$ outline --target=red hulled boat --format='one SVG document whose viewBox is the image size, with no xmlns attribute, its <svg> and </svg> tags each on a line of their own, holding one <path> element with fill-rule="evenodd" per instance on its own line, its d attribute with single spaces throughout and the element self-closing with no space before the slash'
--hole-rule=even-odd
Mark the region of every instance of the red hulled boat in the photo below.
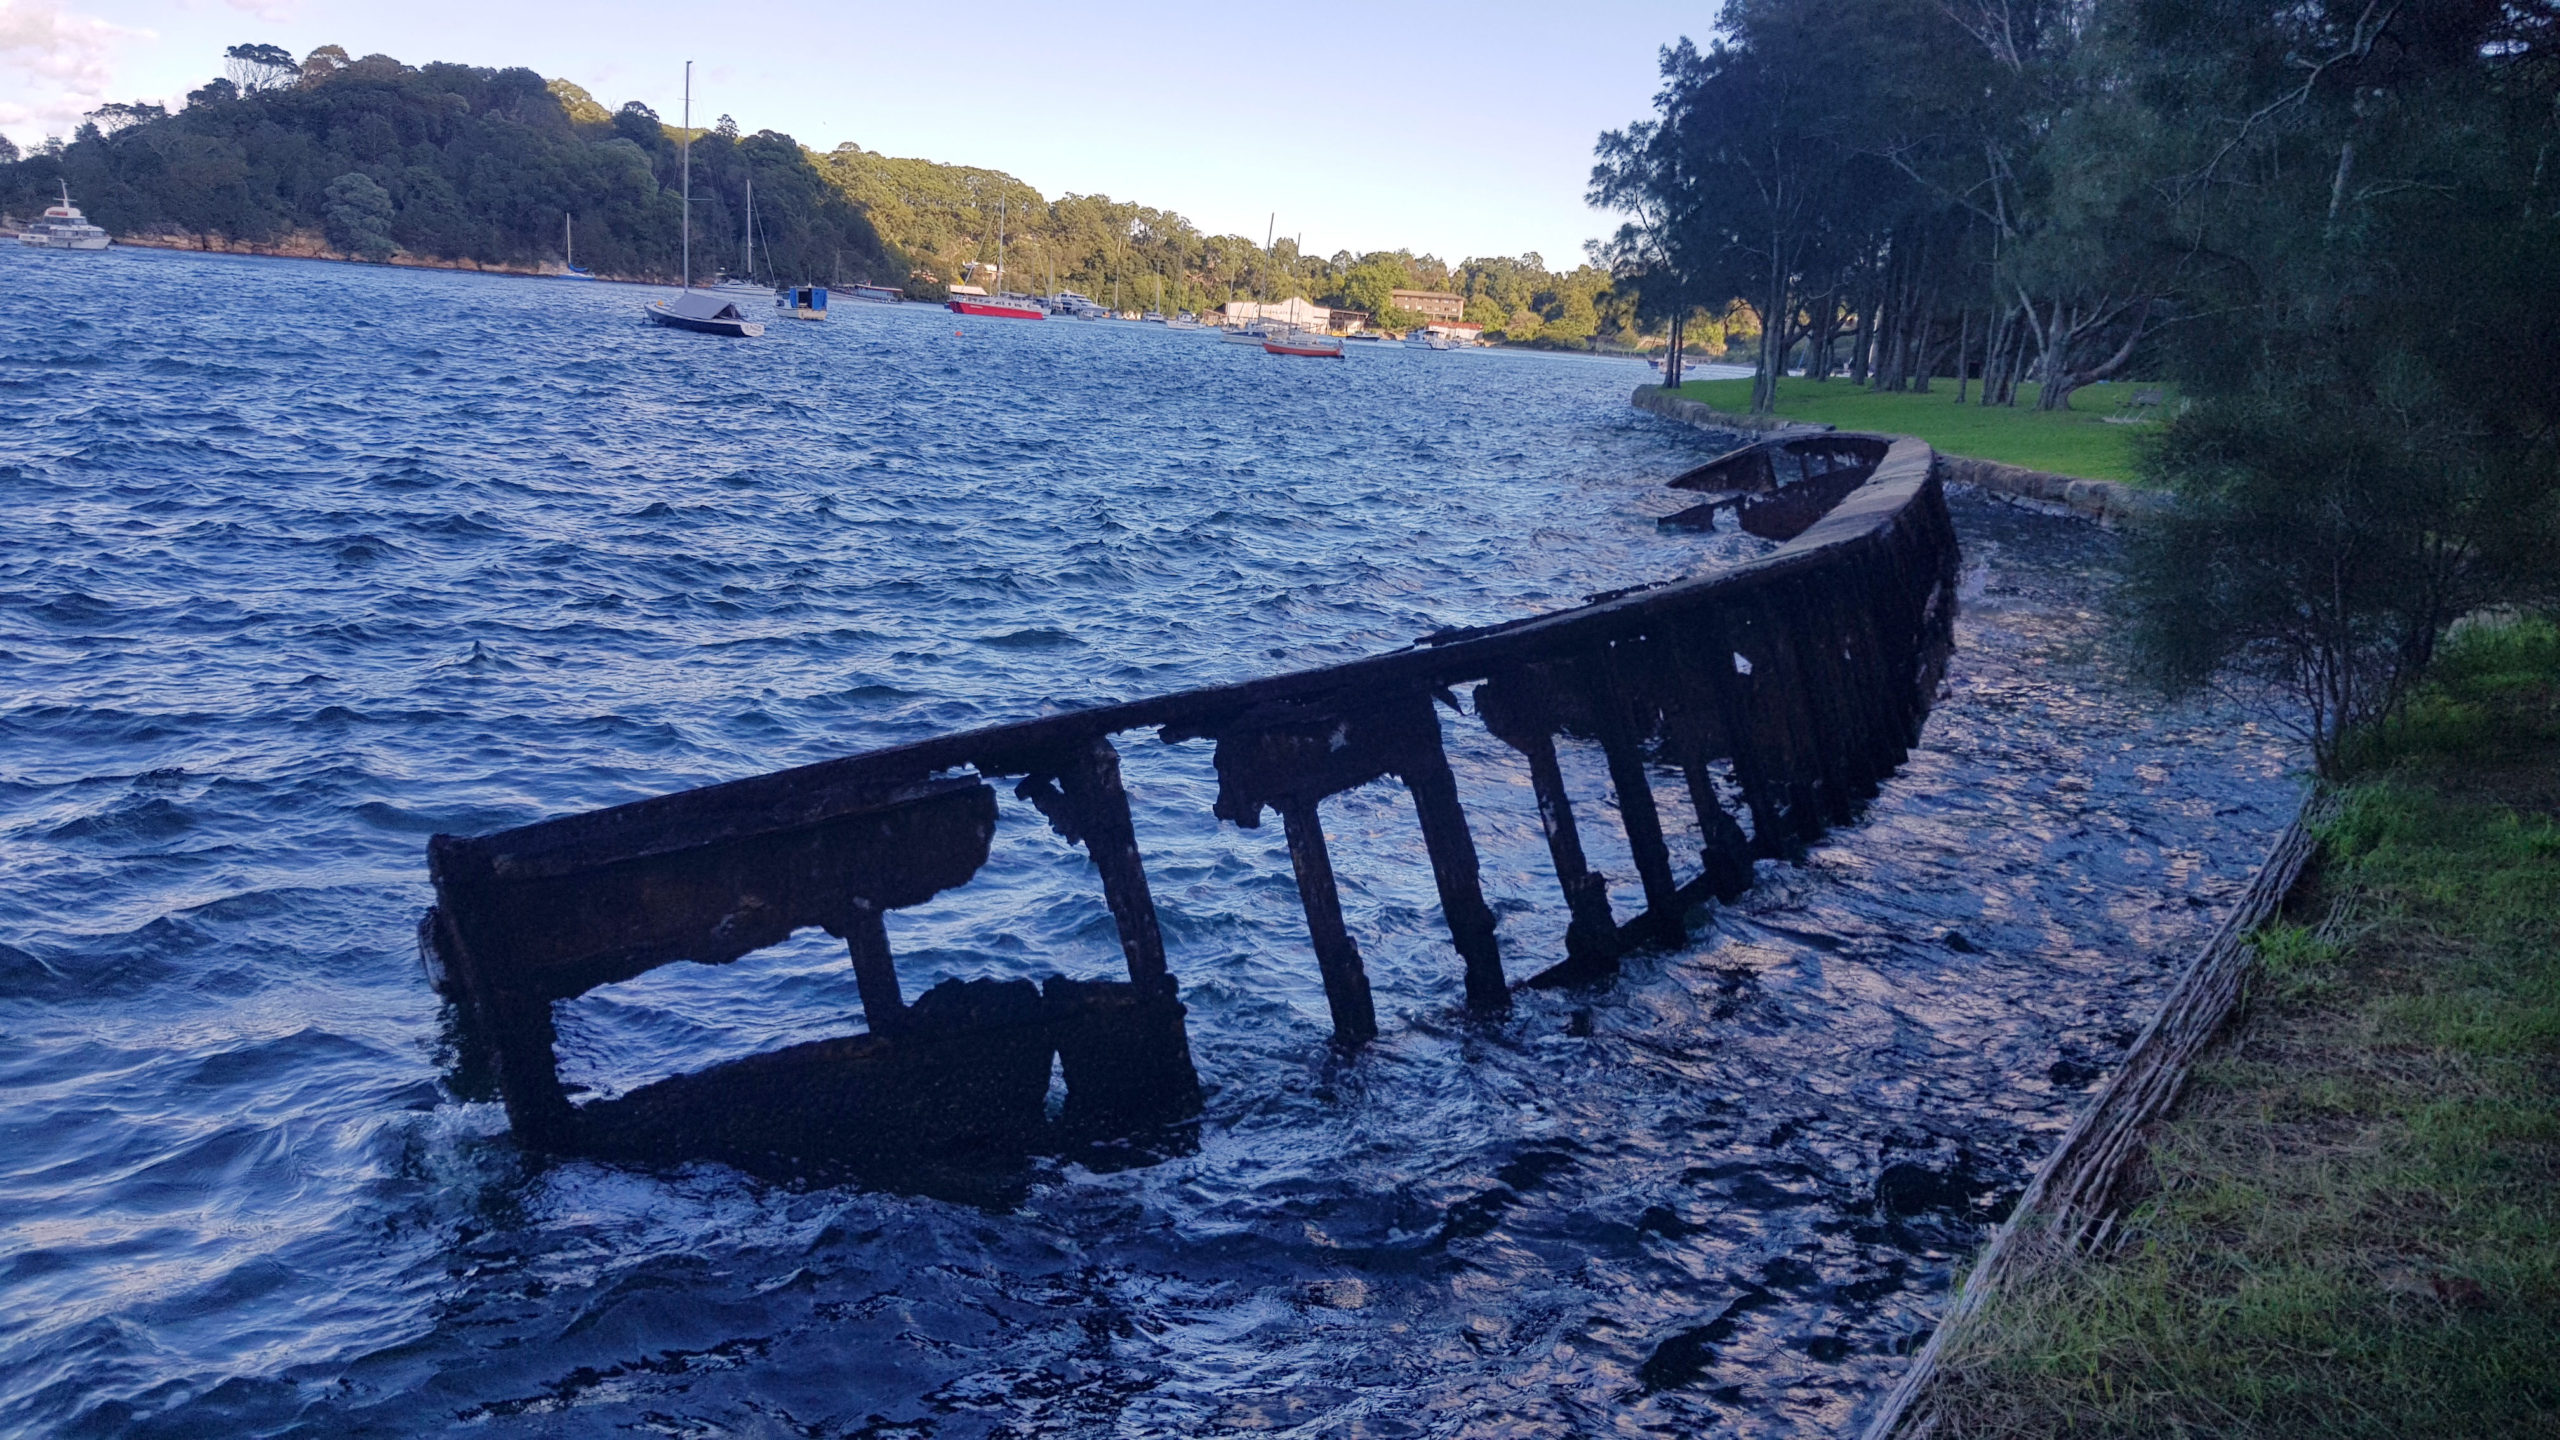
<svg viewBox="0 0 2560 1440">
<path fill-rule="evenodd" d="M 1037 297 L 1008 294 L 990 295 L 979 287 L 964 285 L 950 286 L 947 308 L 956 313 L 989 317 L 1038 320 L 1045 318 L 1045 307 Z"/>
<path fill-rule="evenodd" d="M 1267 353 L 1320 358 L 1343 358 L 1343 343 L 1340 337 L 1296 329 L 1265 334 L 1263 346 Z"/>
</svg>

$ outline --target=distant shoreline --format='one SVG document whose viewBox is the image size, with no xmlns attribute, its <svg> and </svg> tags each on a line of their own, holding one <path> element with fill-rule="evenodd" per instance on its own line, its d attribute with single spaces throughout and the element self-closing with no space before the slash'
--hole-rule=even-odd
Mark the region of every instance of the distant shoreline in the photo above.
<svg viewBox="0 0 2560 1440">
<path fill-rule="evenodd" d="M 420 269 L 435 269 L 533 279 L 569 279 L 566 271 L 505 264 L 486 264 L 468 259 L 449 259 L 397 253 L 383 261 L 371 261 L 334 250 L 313 233 L 296 231 L 274 245 L 225 240 L 209 244 L 200 237 L 178 234 L 115 236 L 114 246 L 252 258 L 279 258 Z M 677 282 L 598 274 L 593 279 L 614 283 L 672 286 Z"/>
</svg>

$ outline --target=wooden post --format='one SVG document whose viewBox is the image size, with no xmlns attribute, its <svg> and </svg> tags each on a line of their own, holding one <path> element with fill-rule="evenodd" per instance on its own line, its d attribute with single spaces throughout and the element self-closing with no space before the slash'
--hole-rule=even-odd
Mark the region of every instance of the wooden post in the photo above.
<svg viewBox="0 0 2560 1440">
<path fill-rule="evenodd" d="M 1849 667 L 1853 692 L 1867 718 L 1869 762 L 1880 784 L 1908 759 L 1906 709 L 1893 693 L 1894 677 L 1877 614 L 1893 591 L 1888 578 L 1876 572 L 1886 563 L 1881 556 L 1857 569 L 1853 601 L 1848 610 L 1846 639 L 1852 658 Z"/>
<path fill-rule="evenodd" d="M 1776 771 L 1785 800 L 1781 830 L 1791 838 L 1808 842 L 1820 838 L 1825 826 L 1819 801 L 1821 789 L 1820 738 L 1807 709 L 1803 675 L 1796 664 L 1785 620 L 1764 593 L 1753 593 L 1736 606 L 1747 622 L 1753 666 L 1751 685 L 1756 739 L 1776 757 Z"/>
<path fill-rule="evenodd" d="M 557 1076 L 556 1035 L 550 998 L 540 994 L 513 994 L 501 991 L 494 994 L 485 1018 L 497 1059 L 501 1091 L 511 1126 L 520 1139 L 536 1150 L 560 1151 L 571 1148 L 576 1114 Z"/>
<path fill-rule="evenodd" d="M 1712 676 L 1702 672 L 1696 635 L 1685 627 L 1668 627 L 1657 639 L 1680 714 L 1671 728 L 1671 739 L 1701 827 L 1701 863 L 1706 884 L 1719 900 L 1731 900 L 1749 888 L 1753 878 L 1750 840 L 1725 808 L 1709 767 L 1714 759 L 1737 749 L 1727 730 L 1724 708 Z M 1738 759 L 1735 765 L 1738 780 L 1743 766 Z"/>
<path fill-rule="evenodd" d="M 1468 1008 L 1484 1014 L 1508 1011 L 1511 1001 L 1500 958 L 1495 919 L 1482 894 L 1479 861 L 1439 735 L 1437 718 L 1424 700 L 1420 720 L 1428 730 L 1413 737 L 1413 753 L 1402 776 L 1414 800 L 1444 914 L 1463 964 Z"/>
<path fill-rule="evenodd" d="M 1751 848 L 1760 857 L 1783 854 L 1786 828 L 1780 805 L 1781 788 L 1772 757 L 1760 738 L 1752 692 L 1755 675 L 1741 674 L 1736 664 L 1740 637 L 1731 624 L 1712 612 L 1702 617 L 1683 640 L 1696 672 L 1716 705 L 1736 773 L 1753 821 Z"/>
<path fill-rule="evenodd" d="M 1357 946 L 1345 929 L 1337 888 L 1315 802 L 1293 799 L 1281 808 L 1286 838 L 1334 1024 L 1336 1042 L 1353 1047 L 1375 1036 L 1377 1028 L 1371 991 Z"/>
<path fill-rule="evenodd" d="M 1786 636 L 1807 719 L 1812 723 L 1818 769 L 1824 790 L 1825 811 L 1832 824 L 1848 824 L 1855 818 L 1857 802 L 1874 793 L 1852 684 L 1838 650 L 1842 640 L 1841 605 L 1837 594 L 1804 581 L 1788 586 L 1791 614 Z"/>
<path fill-rule="evenodd" d="M 1161 930 L 1138 849 L 1115 748 L 1107 737 L 1097 737 L 1077 750 L 1060 769 L 1059 781 L 1089 855 L 1100 874 L 1106 898 L 1120 936 L 1130 979 L 1142 992 L 1152 993 L 1165 987 L 1167 965 Z"/>
<path fill-rule="evenodd" d="M 1615 923 L 1606 894 L 1605 877 L 1589 870 L 1550 734 L 1540 731 L 1515 740 L 1529 761 L 1541 821 L 1571 916 L 1566 936 L 1567 960 L 1578 967 L 1600 968 L 1614 964 L 1618 953 Z"/>
<path fill-rule="evenodd" d="M 846 937 L 869 1032 L 884 1037 L 903 1029 L 907 1016 L 886 932 L 884 911 L 866 901 L 857 900 Z"/>
<path fill-rule="evenodd" d="M 1640 739 L 1635 729 L 1626 687 L 1619 683 L 1616 646 L 1604 645 L 1595 671 L 1587 681 L 1624 828 L 1647 901 L 1646 917 L 1661 939 L 1675 938 L 1682 910 L 1657 807 L 1644 766 Z"/>
<path fill-rule="evenodd" d="M 1750 841 L 1721 803 L 1705 756 L 1684 758 L 1683 771 L 1702 830 L 1701 865 L 1711 888 L 1719 900 L 1731 900 L 1749 889 L 1753 876 Z"/>
</svg>

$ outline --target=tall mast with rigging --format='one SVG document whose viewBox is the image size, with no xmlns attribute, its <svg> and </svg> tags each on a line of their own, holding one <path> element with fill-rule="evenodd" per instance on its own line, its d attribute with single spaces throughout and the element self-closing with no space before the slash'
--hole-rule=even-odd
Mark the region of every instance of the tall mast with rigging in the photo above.
<svg viewBox="0 0 2560 1440">
<path fill-rule="evenodd" d="M 690 77 L 693 61 L 687 60 L 685 70 L 682 139 L 680 146 L 683 206 L 682 237 L 682 288 L 689 292 L 690 286 L 690 171 L 689 156 L 690 134 Z"/>
</svg>

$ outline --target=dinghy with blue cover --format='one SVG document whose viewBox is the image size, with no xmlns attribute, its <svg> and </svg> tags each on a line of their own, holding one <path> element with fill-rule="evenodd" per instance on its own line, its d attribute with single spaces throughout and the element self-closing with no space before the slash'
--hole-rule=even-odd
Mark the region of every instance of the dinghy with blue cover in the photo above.
<svg viewBox="0 0 2560 1440">
<path fill-rule="evenodd" d="M 703 333 L 739 337 L 761 336 L 764 332 L 763 323 L 748 320 L 733 299 L 704 291 L 686 291 L 669 299 L 653 302 L 646 311 L 652 321 L 661 325 Z"/>
</svg>

